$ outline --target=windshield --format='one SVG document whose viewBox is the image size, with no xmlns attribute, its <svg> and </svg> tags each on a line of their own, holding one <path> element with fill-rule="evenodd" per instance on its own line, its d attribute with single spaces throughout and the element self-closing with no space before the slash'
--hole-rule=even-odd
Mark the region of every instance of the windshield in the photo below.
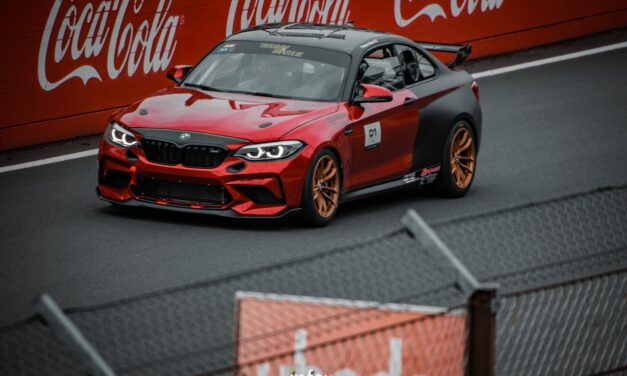
<svg viewBox="0 0 627 376">
<path fill-rule="evenodd" d="M 318 48 L 276 43 L 237 41 L 223 43 L 206 56 L 193 70 L 184 81 L 183 85 L 209 90 L 308 100 L 331 101 L 338 100 L 351 59 L 347 54 Z"/>
</svg>

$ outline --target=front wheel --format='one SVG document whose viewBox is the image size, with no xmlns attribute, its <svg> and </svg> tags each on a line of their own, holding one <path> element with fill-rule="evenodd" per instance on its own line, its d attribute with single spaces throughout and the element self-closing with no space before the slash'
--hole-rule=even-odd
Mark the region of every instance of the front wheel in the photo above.
<svg viewBox="0 0 627 376">
<path fill-rule="evenodd" d="M 426 186 L 427 190 L 438 195 L 446 197 L 460 197 L 466 194 L 473 182 L 476 168 L 477 149 L 475 135 L 472 129 L 468 123 L 464 121 L 459 121 L 451 130 L 445 146 L 441 172 L 436 180 L 433 184 Z"/>
<path fill-rule="evenodd" d="M 333 153 L 328 150 L 324 149 L 317 153 L 309 169 L 304 188 L 302 204 L 302 220 L 306 225 L 319 227 L 327 225 L 335 215 L 339 205 L 341 184 L 339 163 Z"/>
</svg>

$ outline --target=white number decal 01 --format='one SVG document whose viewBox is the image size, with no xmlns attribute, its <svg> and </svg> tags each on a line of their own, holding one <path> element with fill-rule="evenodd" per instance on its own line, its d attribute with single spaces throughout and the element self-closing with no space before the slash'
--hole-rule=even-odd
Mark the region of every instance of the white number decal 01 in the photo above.
<svg viewBox="0 0 627 376">
<path fill-rule="evenodd" d="M 379 122 L 374 123 L 370 124 L 364 126 L 364 145 L 366 149 L 373 148 L 377 146 L 381 143 L 381 127 Z"/>
</svg>

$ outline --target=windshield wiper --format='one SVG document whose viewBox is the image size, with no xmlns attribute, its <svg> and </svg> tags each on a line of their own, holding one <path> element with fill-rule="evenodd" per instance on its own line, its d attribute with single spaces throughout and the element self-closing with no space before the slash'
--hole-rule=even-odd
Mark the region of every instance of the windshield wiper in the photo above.
<svg viewBox="0 0 627 376">
<path fill-rule="evenodd" d="M 233 93 L 237 93 L 251 95 L 257 96 L 268 97 L 286 99 L 292 99 L 292 97 L 288 96 L 281 95 L 268 93 L 255 91 L 233 91 Z"/>
<path fill-rule="evenodd" d="M 194 87 L 192 88 L 197 88 L 208 91 L 225 92 L 225 90 L 219 89 L 212 87 L 204 85 L 192 83 L 184 83 L 185 86 Z"/>
<path fill-rule="evenodd" d="M 204 90 L 210 91 L 223 92 L 243 94 L 259 96 L 266 97 L 278 98 L 287 99 L 292 99 L 291 97 L 268 93 L 255 91 L 245 91 L 227 90 L 219 89 L 212 87 L 204 85 L 192 83 L 184 83 L 185 86 L 187 86 Z"/>
</svg>

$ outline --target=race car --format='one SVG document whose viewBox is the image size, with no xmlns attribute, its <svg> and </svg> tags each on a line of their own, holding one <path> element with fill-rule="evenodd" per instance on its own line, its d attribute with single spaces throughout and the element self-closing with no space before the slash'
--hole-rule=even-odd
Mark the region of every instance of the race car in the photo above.
<svg viewBox="0 0 627 376">
<path fill-rule="evenodd" d="M 257 26 L 232 35 L 217 45 L 194 66 L 178 65 L 170 68 L 166 74 L 175 84 L 114 114 L 100 144 L 97 194 L 100 198 L 118 205 L 141 206 L 230 217 L 273 218 L 298 215 L 305 223 L 316 226 L 326 225 L 334 218 L 341 203 L 383 192 L 416 185 L 425 185 L 426 190 L 448 197 L 461 197 L 468 191 L 475 175 L 482 121 L 478 85 L 468 73 L 453 68 L 470 55 L 470 47 L 416 42 L 401 36 L 345 25 L 340 26 L 292 23 Z M 453 62 L 448 66 L 431 53 L 452 53 Z"/>
</svg>

